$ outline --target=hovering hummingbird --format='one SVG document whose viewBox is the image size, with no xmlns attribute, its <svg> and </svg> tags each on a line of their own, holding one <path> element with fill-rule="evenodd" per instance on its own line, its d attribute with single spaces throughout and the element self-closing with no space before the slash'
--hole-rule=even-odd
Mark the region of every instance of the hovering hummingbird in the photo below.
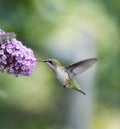
<svg viewBox="0 0 120 129">
<path fill-rule="evenodd" d="M 43 62 L 49 65 L 56 74 L 57 78 L 62 84 L 64 87 L 73 89 L 78 91 L 84 94 L 85 96 L 85 92 L 82 91 L 82 90 L 77 83 L 73 78 L 74 76 L 79 74 L 80 73 L 81 73 L 89 68 L 94 64 L 96 63 L 97 59 L 95 58 L 91 58 L 89 59 L 85 59 L 87 60 L 80 61 L 76 63 L 74 63 L 64 67 L 65 66 L 62 66 L 58 60 L 54 59 L 39 60 L 37 61 Z"/>
</svg>

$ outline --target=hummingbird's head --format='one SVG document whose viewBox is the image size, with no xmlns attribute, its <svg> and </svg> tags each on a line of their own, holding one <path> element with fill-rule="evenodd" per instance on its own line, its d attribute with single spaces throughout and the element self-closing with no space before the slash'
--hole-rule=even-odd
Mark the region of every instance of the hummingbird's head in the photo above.
<svg viewBox="0 0 120 129">
<path fill-rule="evenodd" d="M 54 69 L 58 66 L 60 65 L 59 61 L 55 59 L 48 59 L 43 61 L 43 62 L 47 63 L 52 69 Z"/>
</svg>

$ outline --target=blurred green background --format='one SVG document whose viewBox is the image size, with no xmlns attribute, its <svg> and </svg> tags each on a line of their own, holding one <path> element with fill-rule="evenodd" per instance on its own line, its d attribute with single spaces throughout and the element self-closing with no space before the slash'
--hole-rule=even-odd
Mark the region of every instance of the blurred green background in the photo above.
<svg viewBox="0 0 120 129">
<path fill-rule="evenodd" d="M 36 58 L 56 58 L 61 61 L 62 64 L 66 65 L 73 62 L 92 57 L 98 57 L 98 63 L 92 68 L 76 78 L 87 95 L 85 96 L 75 91 L 62 88 L 61 84 L 57 81 L 53 72 L 47 65 L 38 63 L 32 75 L 28 77 L 15 77 L 12 75 L 8 75 L 5 73 L 0 73 L 0 129 L 81 129 L 120 129 L 120 97 L 119 93 L 120 89 L 120 42 L 120 1 L 118 0 L 48 0 L 9 0 L 11 1 L 0 0 L 0 28 L 7 32 L 15 32 L 17 35 L 17 39 L 23 42 L 23 44 L 30 48 L 34 51 Z"/>
</svg>

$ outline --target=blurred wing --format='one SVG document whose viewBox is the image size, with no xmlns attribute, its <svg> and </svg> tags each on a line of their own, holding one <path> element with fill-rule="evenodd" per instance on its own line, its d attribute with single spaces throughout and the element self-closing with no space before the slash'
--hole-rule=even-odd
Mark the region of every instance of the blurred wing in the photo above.
<svg viewBox="0 0 120 129">
<path fill-rule="evenodd" d="M 91 59 L 84 60 L 70 65 L 65 67 L 70 75 L 73 76 L 83 72 L 95 64 L 97 60 L 96 58 L 89 58 Z"/>
</svg>

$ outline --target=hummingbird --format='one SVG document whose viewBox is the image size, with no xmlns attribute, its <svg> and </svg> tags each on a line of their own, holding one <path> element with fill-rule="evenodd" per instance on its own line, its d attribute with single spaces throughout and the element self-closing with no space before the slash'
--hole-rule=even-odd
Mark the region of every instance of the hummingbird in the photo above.
<svg viewBox="0 0 120 129">
<path fill-rule="evenodd" d="M 54 59 L 39 60 L 37 61 L 43 62 L 49 65 L 50 69 L 51 67 L 52 69 L 56 74 L 57 79 L 58 79 L 65 88 L 68 88 L 73 89 L 80 92 L 85 95 L 85 93 L 80 87 L 74 78 L 74 76 L 75 76 L 83 72 L 92 66 L 97 62 L 97 58 L 88 58 L 90 59 L 83 60 L 69 65 L 64 67 L 65 66 L 62 66 L 58 60 Z"/>
</svg>

